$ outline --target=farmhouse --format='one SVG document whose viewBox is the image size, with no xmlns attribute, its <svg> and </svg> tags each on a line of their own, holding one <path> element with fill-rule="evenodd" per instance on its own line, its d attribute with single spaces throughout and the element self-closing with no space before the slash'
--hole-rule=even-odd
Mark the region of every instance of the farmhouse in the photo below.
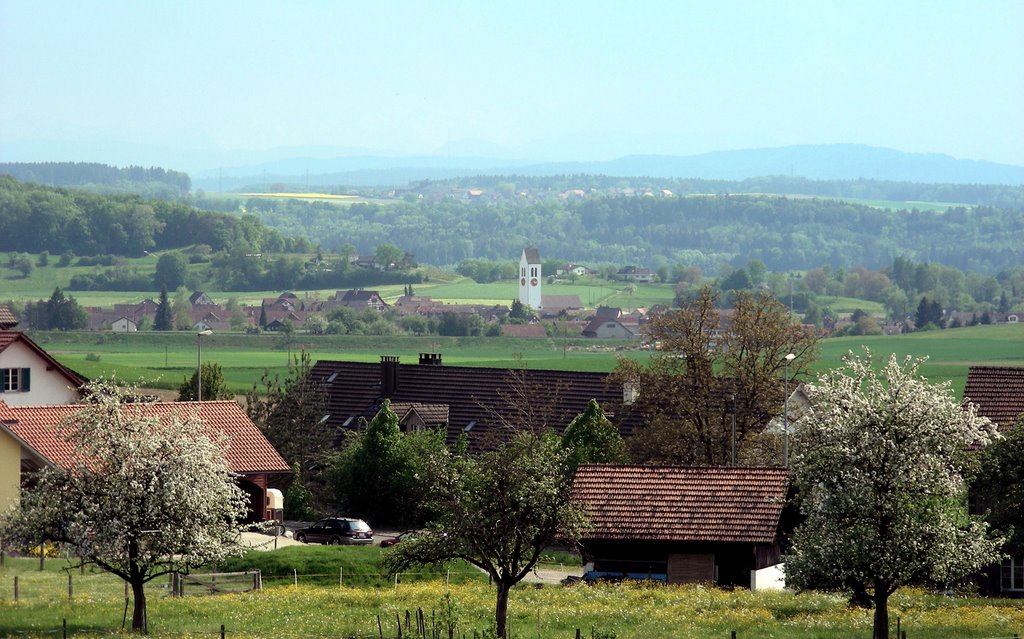
<svg viewBox="0 0 1024 639">
<path fill-rule="evenodd" d="M 250 521 L 264 521 L 267 517 L 267 484 L 269 476 L 290 473 L 290 468 L 236 402 L 230 400 L 203 402 L 159 402 L 148 406 L 149 416 L 165 420 L 174 412 L 185 413 L 194 412 L 211 433 L 221 433 L 230 438 L 226 455 L 230 470 L 237 474 L 239 483 L 249 497 Z M 74 448 L 54 428 L 81 408 L 74 405 L 48 406 L 10 406 L 0 399 L 0 512 L 19 499 L 20 488 L 35 471 L 47 466 L 68 467 L 74 458 Z"/>
<path fill-rule="evenodd" d="M 788 470 L 781 468 L 745 467 L 677 467 L 588 465 L 579 467 L 573 483 L 573 495 L 584 507 L 593 526 L 582 540 L 585 561 L 591 564 L 592 574 L 610 578 L 652 578 L 674 583 L 710 583 L 726 586 L 754 587 L 755 572 L 772 568 L 780 559 L 779 532 L 789 484 Z"/>
</svg>

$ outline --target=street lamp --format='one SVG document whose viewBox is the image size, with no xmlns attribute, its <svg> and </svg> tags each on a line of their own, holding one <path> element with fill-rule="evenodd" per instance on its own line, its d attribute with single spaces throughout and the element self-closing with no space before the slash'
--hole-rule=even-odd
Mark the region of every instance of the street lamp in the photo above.
<svg viewBox="0 0 1024 639">
<path fill-rule="evenodd" d="M 789 468 L 789 433 L 788 410 L 788 401 L 789 397 L 788 386 L 789 375 L 788 370 L 790 362 L 796 358 L 796 354 L 790 353 L 784 357 L 785 363 L 784 391 L 784 467 Z"/>
<path fill-rule="evenodd" d="M 196 396 L 198 402 L 202 402 L 202 368 L 202 337 L 210 335 L 214 332 L 210 329 L 206 329 L 198 332 L 197 333 L 197 392 Z"/>
</svg>

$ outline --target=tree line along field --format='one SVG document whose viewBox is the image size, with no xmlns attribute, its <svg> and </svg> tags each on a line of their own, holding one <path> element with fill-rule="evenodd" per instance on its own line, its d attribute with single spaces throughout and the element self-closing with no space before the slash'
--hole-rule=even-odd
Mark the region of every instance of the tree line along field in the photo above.
<svg viewBox="0 0 1024 639">
<path fill-rule="evenodd" d="M 872 611 L 849 607 L 845 595 L 817 592 L 729 591 L 699 586 L 662 586 L 627 584 L 564 587 L 521 585 L 513 589 L 510 600 L 510 636 L 546 639 L 571 639 L 578 627 L 584 637 L 593 632 L 620 639 L 687 639 L 728 638 L 733 630 L 738 638 L 835 639 L 870 635 Z M 384 637 L 397 637 L 396 619 L 422 609 L 429 630 L 432 619 L 442 625 L 445 614 L 455 621 L 456 637 L 484 631 L 492 621 L 494 590 L 482 579 L 446 584 L 444 576 L 436 573 L 423 579 L 400 579 L 398 585 L 311 585 L 300 570 L 298 587 L 289 580 L 264 579 L 264 591 L 256 593 L 171 598 L 166 580 L 158 579 L 149 585 L 149 632 L 156 637 L 217 637 L 223 624 L 228 637 L 278 637 L 377 636 L 379 615 Z M 82 576 L 76 566 L 58 558 L 47 560 L 45 572 L 38 571 L 38 559 L 7 559 L 0 571 L 0 636 L 60 636 L 62 620 L 67 619 L 69 635 L 86 634 L 91 637 L 119 636 L 124 603 L 122 582 L 108 574 L 88 571 Z M 891 612 L 912 639 L 1010 637 L 1024 629 L 1024 608 L 1019 601 L 945 596 L 905 588 L 891 598 Z M 332 547 L 323 552 L 343 556 L 353 551 L 376 551 L 380 549 Z M 19 602 L 13 602 L 13 576 L 19 576 Z M 74 593 L 70 602 L 67 593 L 68 573 L 73 579 Z M 260 553 L 265 563 L 284 550 Z M 406 627 L 403 636 L 413 636 Z"/>
<path fill-rule="evenodd" d="M 381 355 L 399 355 L 403 362 L 416 363 L 420 352 L 440 352 L 446 365 L 513 367 L 521 365 L 538 369 L 611 371 L 621 356 L 646 361 L 650 354 L 638 341 L 617 341 L 576 338 L 521 339 L 500 337 L 376 336 L 295 335 L 291 338 L 275 334 L 247 335 L 236 333 L 216 333 L 203 338 L 203 361 L 220 364 L 229 387 L 238 394 L 250 390 L 265 369 L 285 375 L 289 358 L 304 349 L 310 353 L 313 361 L 327 359 L 378 361 Z M 932 381 L 949 381 L 959 397 L 962 393 L 969 365 L 1024 366 L 1024 324 L 1003 324 L 934 331 L 894 336 L 865 336 L 822 339 L 818 359 L 811 370 L 819 372 L 839 366 L 843 355 L 867 345 L 880 362 L 890 354 L 930 357 L 920 371 Z M 191 333 L 32 332 L 32 337 L 58 360 L 90 378 L 111 374 L 128 381 L 142 380 L 143 387 L 175 389 L 194 372 L 197 359 L 196 337 Z"/>
</svg>

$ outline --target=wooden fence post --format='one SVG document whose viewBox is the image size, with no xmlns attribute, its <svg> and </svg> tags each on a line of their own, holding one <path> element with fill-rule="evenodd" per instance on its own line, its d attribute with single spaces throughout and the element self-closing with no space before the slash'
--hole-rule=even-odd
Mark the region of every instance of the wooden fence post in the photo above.
<svg viewBox="0 0 1024 639">
<path fill-rule="evenodd" d="M 225 625 L 221 623 L 220 630 L 220 639 L 225 639 Z"/>
<path fill-rule="evenodd" d="M 45 548 L 42 542 L 40 545 L 40 555 L 39 560 L 40 558 L 39 570 L 42 571 L 44 570 Z"/>
<path fill-rule="evenodd" d="M 73 590 L 72 575 L 70 572 L 68 575 L 68 598 L 70 602 L 73 598 Z"/>
<path fill-rule="evenodd" d="M 731 639 L 736 639 L 737 635 L 736 631 L 734 630 L 732 631 L 731 632 Z"/>
<path fill-rule="evenodd" d="M 14 577 L 14 601 L 17 602 L 19 598 L 19 578 L 16 574 Z"/>
<path fill-rule="evenodd" d="M 66 618 L 62 620 L 62 639 L 67 639 L 67 623 Z"/>
</svg>

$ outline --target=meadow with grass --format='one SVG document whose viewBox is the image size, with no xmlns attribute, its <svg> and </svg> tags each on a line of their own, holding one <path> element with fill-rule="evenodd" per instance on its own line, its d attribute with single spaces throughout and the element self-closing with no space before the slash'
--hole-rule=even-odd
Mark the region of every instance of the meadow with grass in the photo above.
<svg viewBox="0 0 1024 639">
<path fill-rule="evenodd" d="M 203 360 L 220 364 L 229 388 L 240 394 L 250 390 L 265 370 L 285 376 L 289 359 L 305 349 L 314 360 L 378 361 L 381 355 L 398 355 L 403 362 L 416 363 L 421 352 L 442 353 L 444 364 L 472 366 L 595 371 L 612 371 L 621 356 L 644 361 L 652 354 L 638 341 L 599 340 L 559 336 L 537 339 L 493 337 L 284 335 L 266 334 L 215 333 L 203 338 Z M 32 338 L 64 364 L 90 378 L 113 375 L 149 388 L 176 389 L 194 371 L 197 359 L 196 336 L 190 332 L 165 332 L 121 333 L 83 332 L 32 332 Z M 930 331 L 897 336 L 843 337 L 822 340 L 819 357 L 812 369 L 815 373 L 840 366 L 843 355 L 867 346 L 881 361 L 890 354 L 930 358 L 920 371 L 933 382 L 950 381 L 955 392 L 961 396 L 969 365 L 1024 366 L 1024 324 L 1003 324 Z"/>
<path fill-rule="evenodd" d="M 398 623 L 422 610 L 427 626 L 441 627 L 446 638 L 449 619 L 457 637 L 485 631 L 493 619 L 494 591 L 483 576 L 450 577 L 442 571 L 368 583 L 356 581 L 357 570 L 379 570 L 372 557 L 380 548 L 314 548 L 315 563 L 289 562 L 288 549 L 252 553 L 251 564 L 295 566 L 299 578 L 265 579 L 263 592 L 171 598 L 168 580 L 151 582 L 148 592 L 150 634 L 157 637 L 217 637 L 223 624 L 228 637 L 378 637 L 398 637 Z M 626 639 L 728 638 L 733 630 L 738 638 L 840 639 L 871 636 L 871 611 L 849 606 L 846 597 L 837 593 L 727 590 L 697 585 L 677 586 L 622 583 L 618 584 L 561 586 L 522 584 L 513 589 L 510 602 L 510 636 L 519 638 L 571 639 L 579 628 L 583 634 Z M 41 573 L 36 559 L 7 559 L 0 571 L 0 636 L 60 636 L 62 620 L 67 620 L 69 635 L 119 636 L 124 606 L 124 587 L 115 577 L 88 570 L 82 575 L 75 564 L 51 558 Z M 1024 630 L 1024 605 L 1019 601 L 943 595 L 912 589 L 899 591 L 891 600 L 891 613 L 910 639 L 940 639 L 1009 637 Z M 342 585 L 338 583 L 338 564 L 346 564 L 354 576 Z M 19 600 L 13 601 L 13 576 L 19 576 Z M 307 570 L 331 575 L 325 580 L 304 576 Z M 68 598 L 68 574 L 72 577 L 74 590 Z M 405 626 L 402 636 L 413 636 Z"/>
</svg>

